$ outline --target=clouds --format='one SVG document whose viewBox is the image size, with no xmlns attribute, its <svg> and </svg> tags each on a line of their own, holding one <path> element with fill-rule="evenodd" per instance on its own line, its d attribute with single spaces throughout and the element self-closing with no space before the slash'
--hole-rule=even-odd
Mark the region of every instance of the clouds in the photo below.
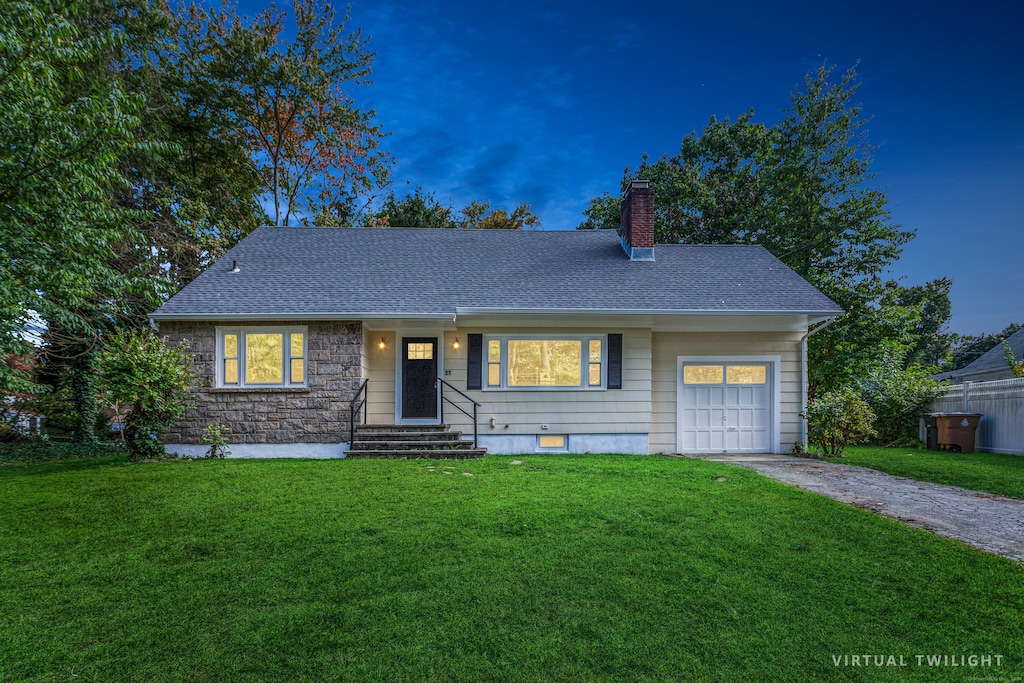
<svg viewBox="0 0 1024 683">
<path fill-rule="evenodd" d="M 901 273 L 911 285 L 947 274 L 940 262 L 913 254 L 964 232 L 965 226 L 936 198 L 953 192 L 932 193 L 901 206 L 914 193 L 914 174 L 927 174 L 940 183 L 985 160 L 977 145 L 1007 148 L 1024 142 L 1018 122 L 1024 94 L 1015 84 L 1024 81 L 1024 43 L 1015 37 L 1020 17 L 1008 16 L 1010 5 L 966 9 L 940 4 L 926 13 L 880 0 L 866 0 L 855 8 L 823 5 L 810 12 L 804 6 L 740 0 L 733 4 L 658 2 L 632 6 L 609 0 L 572 1 L 370 0 L 353 4 L 351 25 L 362 27 L 376 53 L 372 86 L 353 93 L 361 106 L 375 107 L 380 124 L 394 134 L 383 142 L 397 159 L 394 177 L 399 192 L 408 182 L 434 192 L 439 200 L 459 207 L 477 198 L 508 207 L 527 200 L 548 228 L 570 229 L 579 223 L 588 199 L 617 190 L 624 165 L 636 166 L 642 154 L 672 153 L 687 132 L 701 129 L 711 115 L 733 117 L 754 107 L 759 119 L 771 123 L 787 105 L 789 92 L 826 58 L 841 71 L 861 59 L 859 101 L 864 104 L 873 141 L 888 141 L 875 163 L 895 207 L 894 220 L 931 237 L 910 243 Z M 1010 191 L 983 203 L 969 198 L 971 233 L 990 244 L 1011 243 L 1018 227 L 1010 217 L 1024 215 L 1024 197 Z M 998 265 L 959 272 L 953 291 L 955 315 L 964 317 L 993 278 L 1017 283 L 1010 266 Z M 1005 320 L 992 321 L 989 332 L 1024 317 L 1023 305 L 999 298 Z M 1020 178 L 1024 161 L 1024 152 L 1007 159 L 1006 177 Z M 956 326 L 954 330 L 979 333 L 982 328 Z"/>
</svg>

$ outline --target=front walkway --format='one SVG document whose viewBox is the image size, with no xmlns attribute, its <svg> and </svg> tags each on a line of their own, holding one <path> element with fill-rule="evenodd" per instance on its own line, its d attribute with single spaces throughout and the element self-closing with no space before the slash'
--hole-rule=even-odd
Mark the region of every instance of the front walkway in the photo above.
<svg viewBox="0 0 1024 683">
<path fill-rule="evenodd" d="M 1024 562 L 1024 501 L 995 495 L 897 477 L 872 469 L 789 456 L 771 455 L 711 455 L 690 456 L 730 464 L 753 470 L 780 482 L 794 486 L 890 517 L 946 537 L 957 539 L 987 551 Z"/>
</svg>

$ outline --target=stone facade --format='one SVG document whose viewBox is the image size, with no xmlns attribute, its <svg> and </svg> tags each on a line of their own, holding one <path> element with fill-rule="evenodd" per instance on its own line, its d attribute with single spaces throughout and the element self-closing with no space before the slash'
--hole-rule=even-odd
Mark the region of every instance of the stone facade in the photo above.
<svg viewBox="0 0 1024 683">
<path fill-rule="evenodd" d="M 287 326 L 307 326 L 307 386 L 302 388 L 216 389 L 216 327 L 221 326 L 254 326 L 282 324 L 259 321 L 161 322 L 160 333 L 172 345 L 188 339 L 193 355 L 193 367 L 200 379 L 200 386 L 193 389 L 198 407 L 187 411 L 181 420 L 168 431 L 164 441 L 174 444 L 201 444 L 203 432 L 208 425 L 224 424 L 230 428 L 228 442 L 234 444 L 339 443 L 349 441 L 349 404 L 361 384 L 362 325 L 358 322 L 313 320 L 309 321 L 288 321 Z"/>
</svg>

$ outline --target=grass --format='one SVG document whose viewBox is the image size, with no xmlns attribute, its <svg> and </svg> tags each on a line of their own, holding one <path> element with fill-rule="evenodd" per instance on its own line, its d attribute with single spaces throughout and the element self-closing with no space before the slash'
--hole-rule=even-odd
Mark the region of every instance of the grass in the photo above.
<svg viewBox="0 0 1024 683">
<path fill-rule="evenodd" d="M 1024 569 L 1021 565 L 825 498 L 780 485 L 746 470 L 698 460 L 627 456 L 582 456 L 490 457 L 470 462 L 236 460 L 133 463 L 114 457 L 0 466 L 0 680 L 155 681 L 437 680 L 962 681 L 968 676 L 1024 675 Z M 916 665 L 915 654 L 1003 655 L 1001 667 L 970 668 Z M 906 667 L 844 666 L 842 655 L 904 655 Z"/>
<path fill-rule="evenodd" d="M 825 458 L 830 461 L 872 468 L 894 475 L 922 481 L 960 487 L 970 490 L 988 492 L 1024 500 L 1024 457 L 1017 456 L 975 452 L 971 454 L 953 453 L 907 448 L 885 448 L 861 446 L 846 447 L 843 458 Z"/>
</svg>

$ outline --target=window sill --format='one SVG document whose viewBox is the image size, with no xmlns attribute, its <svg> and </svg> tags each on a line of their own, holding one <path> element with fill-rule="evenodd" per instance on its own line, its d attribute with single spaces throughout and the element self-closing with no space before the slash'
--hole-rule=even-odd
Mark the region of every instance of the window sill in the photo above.
<svg viewBox="0 0 1024 683">
<path fill-rule="evenodd" d="M 311 391 L 310 387 L 304 386 L 302 387 L 216 387 L 205 389 L 211 393 L 307 393 Z"/>
</svg>

